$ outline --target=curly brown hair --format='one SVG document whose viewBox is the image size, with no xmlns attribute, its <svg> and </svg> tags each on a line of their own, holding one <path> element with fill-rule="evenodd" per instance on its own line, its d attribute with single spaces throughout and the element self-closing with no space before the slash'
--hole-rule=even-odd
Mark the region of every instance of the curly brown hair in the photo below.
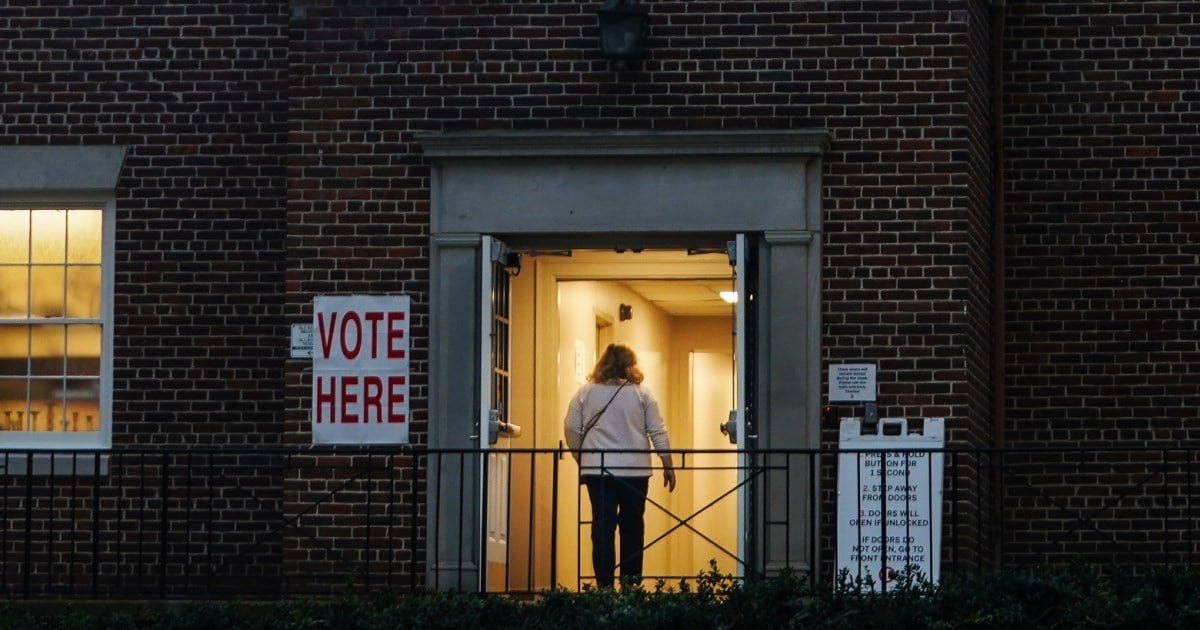
<svg viewBox="0 0 1200 630">
<path fill-rule="evenodd" d="M 637 357 L 633 350 L 627 345 L 620 343 L 613 343 L 608 345 L 587 379 L 593 383 L 614 384 L 624 381 L 634 384 L 640 384 L 645 377 L 637 365 Z"/>
</svg>

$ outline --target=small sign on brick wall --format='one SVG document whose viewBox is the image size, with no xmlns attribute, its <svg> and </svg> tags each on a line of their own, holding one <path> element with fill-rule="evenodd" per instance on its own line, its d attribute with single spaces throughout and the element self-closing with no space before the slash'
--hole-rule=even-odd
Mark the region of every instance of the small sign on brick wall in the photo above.
<svg viewBox="0 0 1200 630">
<path fill-rule="evenodd" d="M 830 403 L 841 402 L 875 402 L 877 392 L 876 365 L 872 364 L 829 364 L 828 399 Z"/>
<path fill-rule="evenodd" d="M 319 296 L 314 300 L 312 426 L 313 444 L 400 444 L 408 442 L 409 388 L 409 318 L 410 300 L 408 296 L 353 295 L 349 296 Z"/>
<path fill-rule="evenodd" d="M 309 324 L 293 324 L 291 327 L 291 358 L 312 358 L 313 354 L 313 334 L 314 328 L 310 322 Z"/>
</svg>

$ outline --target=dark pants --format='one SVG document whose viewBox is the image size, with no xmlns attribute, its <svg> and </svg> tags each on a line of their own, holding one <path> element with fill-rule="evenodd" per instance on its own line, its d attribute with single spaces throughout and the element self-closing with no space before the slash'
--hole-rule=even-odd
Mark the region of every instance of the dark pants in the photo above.
<svg viewBox="0 0 1200 630">
<path fill-rule="evenodd" d="M 591 537 L 593 566 L 598 588 L 612 588 L 614 580 L 615 562 L 614 536 L 618 526 L 620 531 L 620 557 L 619 568 L 621 577 L 639 579 L 642 574 L 644 535 L 644 513 L 649 477 L 620 477 L 609 475 L 585 475 L 582 479 L 588 490 L 592 511 Z"/>
</svg>

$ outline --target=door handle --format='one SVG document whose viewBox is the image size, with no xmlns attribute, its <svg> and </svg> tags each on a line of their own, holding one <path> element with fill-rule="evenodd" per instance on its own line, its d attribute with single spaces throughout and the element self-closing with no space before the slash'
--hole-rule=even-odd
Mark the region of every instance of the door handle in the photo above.
<svg viewBox="0 0 1200 630">
<path fill-rule="evenodd" d="M 738 441 L 737 436 L 737 410 L 731 410 L 729 413 L 728 420 L 724 423 L 720 424 L 719 428 L 722 434 L 728 436 L 730 443 L 736 445 Z"/>
<path fill-rule="evenodd" d="M 522 430 L 521 426 L 513 423 L 502 421 L 498 421 L 498 427 L 497 428 L 499 436 L 504 437 L 515 438 L 520 437 Z"/>
<path fill-rule="evenodd" d="M 496 444 L 500 437 L 504 437 L 515 438 L 520 436 L 522 431 L 521 426 L 500 419 L 500 414 L 499 410 L 494 409 L 489 411 L 489 417 L 487 433 L 488 437 L 488 445 Z"/>
</svg>

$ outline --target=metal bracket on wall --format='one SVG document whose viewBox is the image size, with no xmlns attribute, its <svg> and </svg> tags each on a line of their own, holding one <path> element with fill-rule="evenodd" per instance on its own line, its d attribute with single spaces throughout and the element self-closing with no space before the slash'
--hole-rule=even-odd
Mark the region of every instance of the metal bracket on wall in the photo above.
<svg viewBox="0 0 1200 630">
<path fill-rule="evenodd" d="M 874 433 L 876 430 L 879 420 L 878 406 L 876 402 L 867 402 L 865 406 L 865 411 L 862 424 L 864 429 Z"/>
</svg>

